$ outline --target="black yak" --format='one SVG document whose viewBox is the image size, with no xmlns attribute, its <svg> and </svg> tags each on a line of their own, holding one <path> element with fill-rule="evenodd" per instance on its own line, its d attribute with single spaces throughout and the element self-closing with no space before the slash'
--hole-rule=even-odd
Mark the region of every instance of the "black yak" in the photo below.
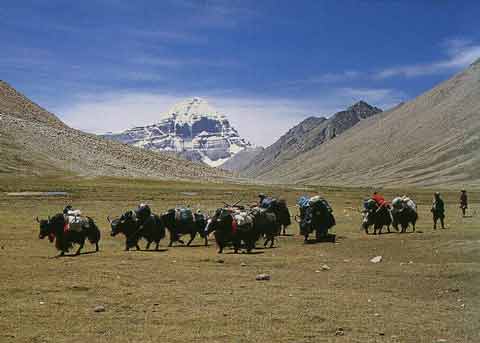
<svg viewBox="0 0 480 343">
<path fill-rule="evenodd" d="M 143 238 L 147 241 L 146 250 L 148 250 L 153 241 L 156 245 L 155 250 L 158 250 L 160 241 L 165 237 L 165 226 L 161 219 L 158 215 L 151 214 L 142 221 L 136 217 L 133 211 L 128 211 L 118 218 L 111 220 L 108 216 L 107 219 L 111 226 L 111 237 L 115 236 L 120 233 L 124 234 L 126 238 L 125 249 L 127 251 L 133 247 L 140 251 L 139 240 Z"/>
<path fill-rule="evenodd" d="M 80 226 L 74 230 L 75 229 L 69 229 L 67 220 L 63 213 L 59 213 L 50 218 L 39 220 L 38 217 L 36 219 L 40 227 L 39 239 L 43 239 L 48 236 L 50 241 L 55 243 L 56 248 L 60 251 L 60 256 L 62 256 L 70 250 L 73 246 L 74 243 L 80 245 L 75 254 L 75 255 L 79 255 L 84 245 L 86 239 L 88 239 L 90 243 L 95 245 L 95 251 L 99 252 L 99 243 L 101 235 L 99 229 L 92 218 L 88 217 L 82 218 L 83 220 Z"/>
<path fill-rule="evenodd" d="M 173 242 L 177 241 L 183 244 L 184 243 L 181 239 L 181 235 L 190 234 L 190 239 L 187 243 L 187 247 L 190 245 L 198 233 L 204 240 L 205 247 L 208 243 L 207 238 L 208 235 L 205 229 L 207 225 L 207 219 L 206 215 L 199 213 L 194 213 L 189 209 L 171 209 L 161 216 L 161 218 L 170 234 L 170 240 L 169 247 L 173 246 Z"/>
<path fill-rule="evenodd" d="M 255 244 L 259 237 L 259 233 L 254 228 L 254 217 L 247 213 L 236 214 L 230 209 L 221 208 L 216 211 L 214 216 L 210 220 L 208 227 L 209 227 L 209 231 L 213 231 L 217 245 L 219 249 L 218 253 L 222 253 L 224 248 L 230 245 L 233 246 L 234 252 L 237 254 L 243 244 L 249 254 L 255 246 Z"/>
<path fill-rule="evenodd" d="M 380 235 L 381 234 L 383 227 L 386 226 L 389 233 L 390 233 L 390 226 L 392 223 L 392 217 L 390 207 L 386 204 L 379 206 L 375 201 L 370 199 L 365 204 L 365 208 L 362 213 L 363 214 L 362 227 L 368 235 L 369 229 L 373 224 L 374 232 L 372 232 L 376 235 L 378 230 Z"/>
</svg>

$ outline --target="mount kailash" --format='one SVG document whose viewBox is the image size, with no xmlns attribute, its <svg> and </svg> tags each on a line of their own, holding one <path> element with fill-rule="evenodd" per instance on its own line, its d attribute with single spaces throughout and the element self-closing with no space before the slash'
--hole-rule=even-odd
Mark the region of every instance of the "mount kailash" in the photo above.
<svg viewBox="0 0 480 343">
<path fill-rule="evenodd" d="M 191 161 L 200 161 L 212 167 L 219 167 L 239 152 L 252 148 L 252 144 L 245 139 L 241 138 L 237 130 L 231 125 L 226 116 L 218 112 L 203 99 L 195 97 L 176 104 L 165 114 L 159 122 L 151 125 L 135 127 L 119 133 L 110 133 L 103 135 L 103 137 L 151 150 L 157 151 L 170 152 L 180 155 Z"/>
</svg>

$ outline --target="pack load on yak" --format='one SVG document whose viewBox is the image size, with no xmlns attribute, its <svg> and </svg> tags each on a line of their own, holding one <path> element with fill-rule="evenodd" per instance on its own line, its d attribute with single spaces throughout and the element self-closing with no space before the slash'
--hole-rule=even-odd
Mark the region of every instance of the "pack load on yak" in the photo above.
<svg viewBox="0 0 480 343">
<path fill-rule="evenodd" d="M 244 211 L 236 211 L 238 212 L 234 213 L 234 219 L 237 225 L 238 226 L 253 225 L 253 220 L 252 216 L 248 213 Z"/>
<path fill-rule="evenodd" d="M 254 230 L 254 214 L 246 211 L 233 209 L 230 205 L 225 208 L 221 208 L 217 209 L 214 215 L 211 219 L 208 225 L 209 229 L 207 230 L 214 232 L 215 239 L 219 248 L 219 253 L 222 253 L 224 248 L 229 245 L 232 245 L 236 254 L 243 245 L 249 253 L 255 246 L 255 241 L 259 238 L 259 234 Z"/>
<path fill-rule="evenodd" d="M 310 198 L 303 196 L 298 199 L 297 203 L 300 211 L 300 222 L 299 220 L 301 234 L 305 236 L 305 241 L 309 240 L 307 236 L 315 230 L 317 240 L 321 239 L 326 237 L 329 229 L 336 225 L 336 222 L 333 214 L 333 210 L 327 200 L 319 196 L 315 196 Z"/>
<path fill-rule="evenodd" d="M 392 200 L 392 207 L 391 211 L 392 221 L 393 226 L 398 232 L 398 226 L 401 226 L 401 232 L 405 232 L 410 224 L 415 232 L 415 227 L 418 217 L 417 210 L 417 206 L 415 202 L 411 199 L 405 195 L 401 197 L 397 197 Z"/>
<path fill-rule="evenodd" d="M 374 230 L 374 234 L 377 234 L 377 231 L 382 232 L 383 227 L 386 227 L 388 232 L 390 232 L 390 226 L 392 223 L 392 218 L 390 204 L 386 201 L 384 197 L 377 192 L 374 192 L 370 198 L 365 199 L 363 203 L 364 207 L 362 214 L 362 227 L 368 235 L 369 227 L 373 226 Z"/>
<path fill-rule="evenodd" d="M 195 217 L 193 213 L 192 209 L 188 208 L 178 208 L 176 209 L 175 210 L 175 217 L 178 222 L 188 223 L 193 222 L 195 222 Z"/>
<path fill-rule="evenodd" d="M 139 221 L 141 225 L 142 224 L 152 215 L 152 213 L 151 209 L 148 204 L 143 203 L 141 203 L 136 210 L 132 211 L 134 212 L 135 219 Z"/>
<path fill-rule="evenodd" d="M 276 201 L 274 198 L 266 196 L 265 194 L 261 193 L 260 193 L 258 197 L 259 197 L 259 207 L 262 208 L 267 209 L 271 208 L 275 201 Z"/>
<path fill-rule="evenodd" d="M 401 197 L 397 197 L 392 200 L 392 207 L 394 211 L 402 211 L 408 208 L 416 212 L 417 211 L 417 207 L 415 202 L 410 198 L 405 195 Z"/>
<path fill-rule="evenodd" d="M 72 205 L 68 205 L 64 208 L 63 213 L 65 220 L 64 231 L 70 230 L 79 232 L 82 231 L 82 228 L 88 228 L 89 224 L 89 220 L 83 216 L 81 211 L 72 207 Z"/>
<path fill-rule="evenodd" d="M 388 203 L 383 196 L 376 191 L 374 191 L 370 199 L 374 201 L 378 207 L 388 206 L 389 205 Z"/>
</svg>

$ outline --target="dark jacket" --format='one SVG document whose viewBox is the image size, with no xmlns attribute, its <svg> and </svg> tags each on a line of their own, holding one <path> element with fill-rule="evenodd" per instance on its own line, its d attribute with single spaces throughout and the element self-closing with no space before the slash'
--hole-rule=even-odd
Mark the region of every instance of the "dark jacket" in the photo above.
<svg viewBox="0 0 480 343">
<path fill-rule="evenodd" d="M 436 198 L 433 202 L 432 207 L 432 211 L 434 214 L 435 215 L 440 216 L 444 216 L 445 211 L 444 202 L 441 198 Z"/>
</svg>

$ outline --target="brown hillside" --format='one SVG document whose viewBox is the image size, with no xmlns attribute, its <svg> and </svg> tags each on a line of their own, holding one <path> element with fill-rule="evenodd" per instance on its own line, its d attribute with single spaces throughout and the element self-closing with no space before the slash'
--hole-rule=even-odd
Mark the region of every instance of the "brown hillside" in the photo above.
<svg viewBox="0 0 480 343">
<path fill-rule="evenodd" d="M 120 143 L 106 140 L 68 127 L 55 116 L 34 103 L 4 82 L 0 82 L 0 147 L 2 157 L 0 161 L 0 174 L 42 175 L 49 174 L 67 173 L 94 176 L 120 176 L 166 178 L 214 178 L 228 176 L 227 172 L 207 167 L 168 155 L 133 147 Z"/>
</svg>

